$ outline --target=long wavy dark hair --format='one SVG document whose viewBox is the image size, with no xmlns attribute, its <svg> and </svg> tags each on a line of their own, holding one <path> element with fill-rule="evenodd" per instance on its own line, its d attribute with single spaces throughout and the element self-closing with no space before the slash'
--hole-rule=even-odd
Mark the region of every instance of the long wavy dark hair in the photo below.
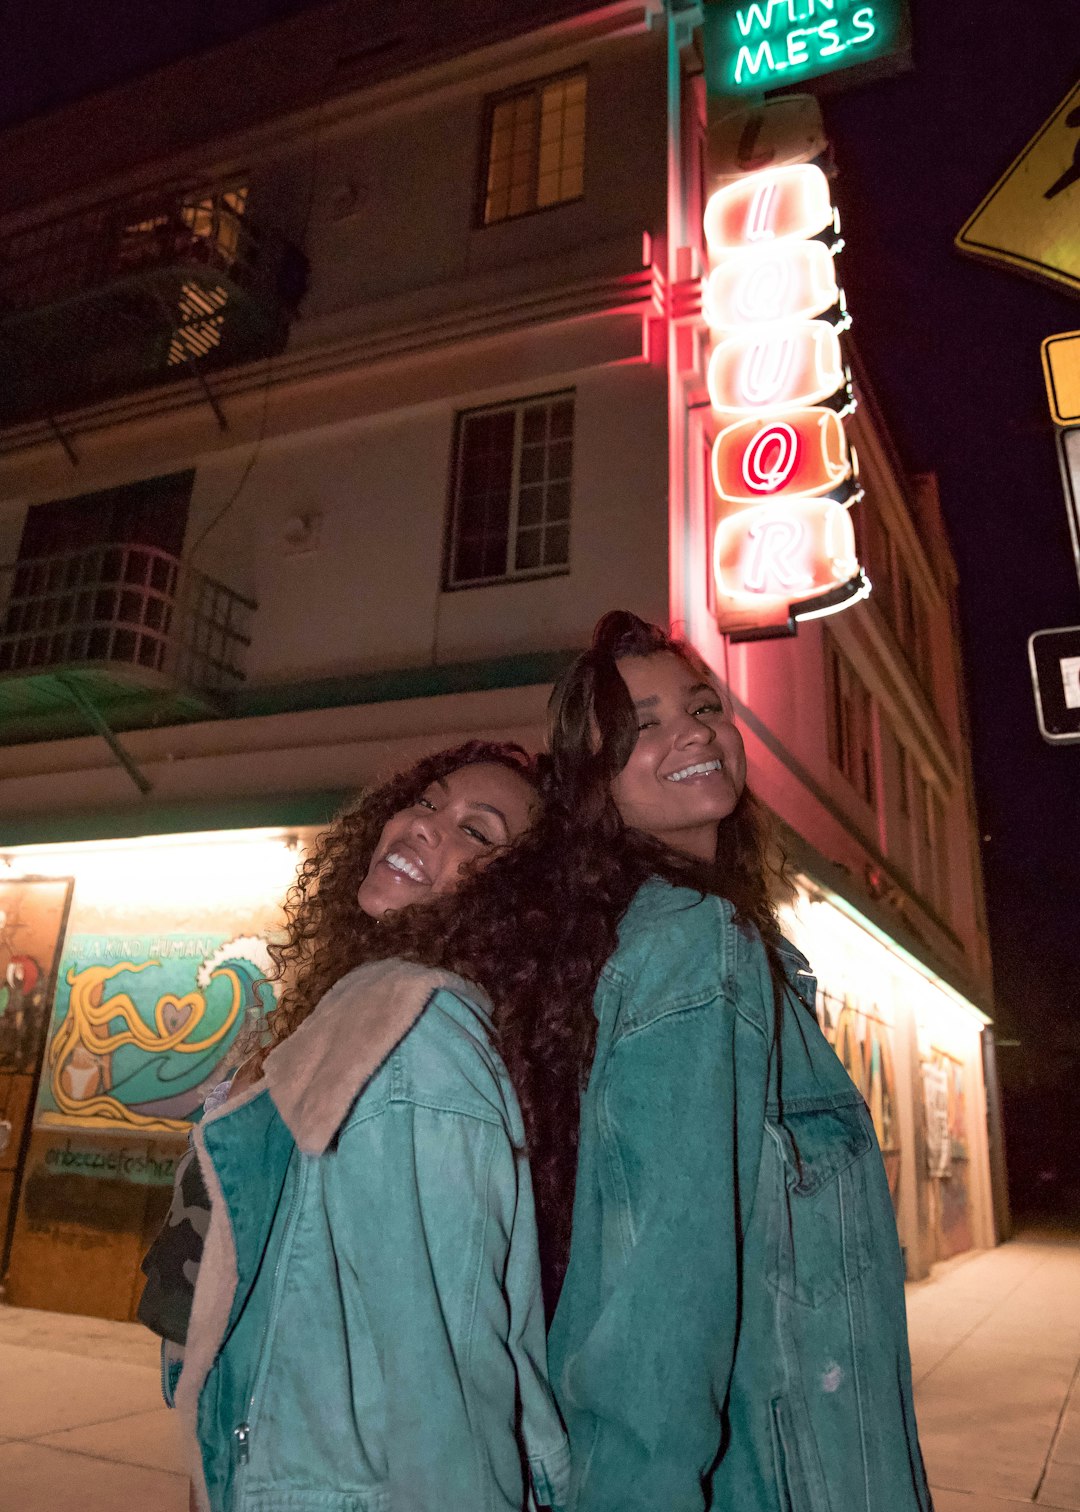
<svg viewBox="0 0 1080 1512">
<path fill-rule="evenodd" d="M 627 764 L 639 733 L 633 702 L 616 665 L 621 658 L 673 653 L 707 684 L 716 684 L 713 674 L 692 647 L 626 610 L 607 612 L 596 624 L 590 649 L 577 658 L 556 686 L 549 707 L 549 746 L 559 804 L 578 816 L 582 832 L 577 841 L 605 857 L 603 890 L 607 910 L 620 916 L 646 878 L 656 874 L 673 883 L 729 899 L 741 920 L 756 927 L 768 943 L 777 933 L 777 903 L 791 897 L 793 891 L 768 813 L 747 787 L 730 815 L 718 825 L 716 856 L 707 863 L 682 855 L 656 839 L 625 825 L 611 795 L 612 782 Z"/>
<path fill-rule="evenodd" d="M 453 971 L 481 987 L 492 1000 L 496 1040 L 521 1105 L 536 1197 L 546 1304 L 552 1312 L 567 1257 L 578 1135 L 579 1086 L 593 1036 L 592 995 L 600 969 L 616 943 L 614 925 L 599 917 L 591 902 L 598 877 L 596 862 L 568 841 L 567 826 L 577 824 L 562 807 L 546 803 L 542 764 L 515 745 L 476 741 L 427 757 L 361 798 L 317 837 L 286 899 L 284 936 L 269 946 L 280 994 L 251 1067 L 259 1075 L 264 1058 L 308 1017 L 331 986 L 353 968 L 366 962 L 397 957 Z M 416 802 L 428 785 L 467 765 L 492 763 L 510 768 L 538 789 L 541 812 L 532 829 L 483 865 L 468 869 L 455 891 L 390 915 L 378 923 L 360 911 L 356 896 L 387 820 Z"/>
</svg>

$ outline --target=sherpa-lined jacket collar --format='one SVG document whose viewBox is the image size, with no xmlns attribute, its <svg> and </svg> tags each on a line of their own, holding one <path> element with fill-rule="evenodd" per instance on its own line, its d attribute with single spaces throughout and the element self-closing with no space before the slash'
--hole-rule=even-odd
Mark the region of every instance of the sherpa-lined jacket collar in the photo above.
<svg viewBox="0 0 1080 1512">
<path fill-rule="evenodd" d="M 348 973 L 326 993 L 310 1016 L 266 1058 L 265 1085 L 298 1148 L 306 1155 L 320 1155 L 329 1147 L 359 1093 L 415 1023 L 437 989 L 446 988 L 481 1010 L 485 1017 L 490 1013 L 490 1002 L 481 989 L 453 973 L 395 959 L 367 963 Z"/>
</svg>

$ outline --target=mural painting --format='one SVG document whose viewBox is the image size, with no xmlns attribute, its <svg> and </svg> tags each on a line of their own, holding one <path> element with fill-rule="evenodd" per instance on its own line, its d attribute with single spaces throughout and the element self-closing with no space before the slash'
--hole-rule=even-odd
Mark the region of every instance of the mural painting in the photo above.
<svg viewBox="0 0 1080 1512">
<path fill-rule="evenodd" d="M 4 1247 L 12 1207 L 17 1202 L 27 1127 L 44 1042 L 51 990 L 71 893 L 71 880 L 27 878 L 0 881 L 0 1250 Z M 0 1253 L 0 1275 L 7 1257 Z"/>
<path fill-rule="evenodd" d="M 938 1232 L 938 1258 L 944 1259 L 968 1249 L 974 1245 L 972 1223 L 970 1180 L 970 1154 L 967 1129 L 967 1102 L 966 1067 L 959 1059 L 933 1046 L 922 1064 L 928 1171 L 931 1178 L 933 1214 Z"/>
<path fill-rule="evenodd" d="M 60 967 L 51 1029 L 35 1119 L 38 1128 L 182 1134 L 199 1114 L 206 1092 L 222 1076 L 224 1066 L 242 1034 L 272 1002 L 271 988 L 261 980 L 271 965 L 264 940 L 258 937 L 178 933 L 154 936 L 113 937 L 96 934 L 70 935 Z"/>
<path fill-rule="evenodd" d="M 896 1085 L 890 1026 L 883 1018 L 862 1009 L 851 995 L 841 997 L 823 989 L 818 992 L 817 1011 L 822 1030 L 869 1106 L 883 1156 L 894 1206 L 897 1206 L 902 1154 L 897 1109 Z"/>
</svg>

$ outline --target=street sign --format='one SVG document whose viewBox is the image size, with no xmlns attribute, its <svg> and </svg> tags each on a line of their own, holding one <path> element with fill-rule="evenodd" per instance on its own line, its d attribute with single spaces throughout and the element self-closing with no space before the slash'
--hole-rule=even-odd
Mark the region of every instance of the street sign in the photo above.
<svg viewBox="0 0 1080 1512">
<path fill-rule="evenodd" d="M 1000 179 L 956 237 L 956 245 L 962 251 L 1080 291 L 1080 236 L 1076 235 L 1080 214 L 1080 87 L 1078 83 Z"/>
<path fill-rule="evenodd" d="M 1080 626 L 1036 632 L 1029 638 L 1029 655 L 1040 731 L 1044 739 L 1051 744 L 1080 743 Z"/>
<path fill-rule="evenodd" d="M 1042 359 L 1052 419 L 1056 425 L 1065 426 L 1080 424 L 1080 332 L 1058 334 L 1045 339 L 1042 345 Z M 1076 209 L 1080 215 L 1080 200 Z"/>
<path fill-rule="evenodd" d="M 1078 577 L 1080 579 L 1080 427 L 1058 432 L 1058 449 L 1071 536 Z"/>
<path fill-rule="evenodd" d="M 804 84 L 808 80 L 848 69 L 886 73 L 907 65 L 910 48 L 910 24 L 906 0 L 768 0 L 705 0 L 705 82 L 709 95 L 748 96 Z"/>
</svg>

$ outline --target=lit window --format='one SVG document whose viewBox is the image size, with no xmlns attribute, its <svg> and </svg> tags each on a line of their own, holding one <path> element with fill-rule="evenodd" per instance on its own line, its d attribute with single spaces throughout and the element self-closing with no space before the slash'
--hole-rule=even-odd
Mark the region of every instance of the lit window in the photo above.
<svg viewBox="0 0 1080 1512">
<path fill-rule="evenodd" d="M 489 109 L 482 223 L 488 225 L 580 198 L 583 192 L 586 95 L 586 74 L 580 72 L 531 85 L 494 101 Z"/>
<path fill-rule="evenodd" d="M 459 420 L 446 587 L 455 588 L 563 571 L 568 567 L 574 415 L 573 393 L 562 393 L 538 399 L 464 413 Z"/>
</svg>

